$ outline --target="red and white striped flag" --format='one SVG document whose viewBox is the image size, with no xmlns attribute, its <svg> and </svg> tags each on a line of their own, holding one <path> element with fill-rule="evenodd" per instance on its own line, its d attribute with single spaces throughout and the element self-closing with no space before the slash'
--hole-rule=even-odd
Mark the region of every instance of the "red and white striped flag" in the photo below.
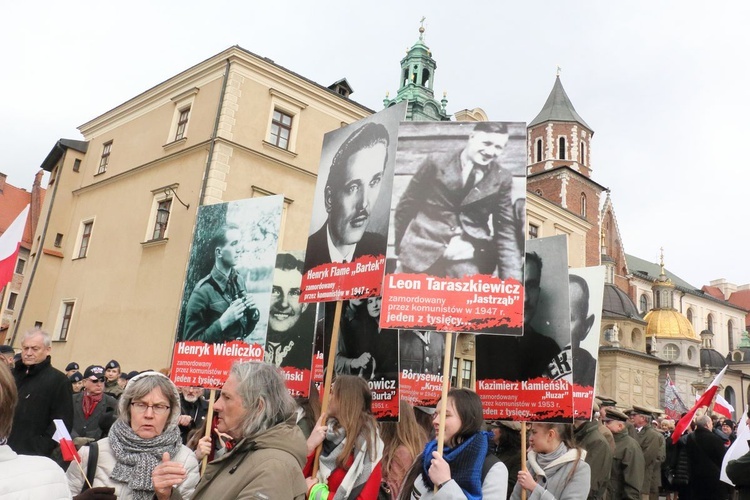
<svg viewBox="0 0 750 500">
<path fill-rule="evenodd" d="M 9 282 L 12 280 L 20 247 L 29 210 L 29 205 L 27 205 L 0 237 L 0 291 Z"/>
<path fill-rule="evenodd" d="M 727 369 L 728 365 L 727 364 L 715 378 L 710 385 L 699 399 L 686 415 L 679 420 L 672 435 L 672 441 L 675 445 L 679 439 L 689 426 L 697 410 L 702 407 L 709 407 L 711 404 L 719 388 L 720 383 Z"/>
<path fill-rule="evenodd" d="M 734 407 L 720 395 L 717 393 L 714 404 L 713 411 L 722 415 L 731 420 L 733 418 L 732 414 L 734 411 Z"/>
<path fill-rule="evenodd" d="M 80 464 L 81 460 L 69 432 L 61 419 L 53 419 L 56 429 L 56 431 L 52 438 L 60 444 L 63 460 L 67 462 L 74 461 Z"/>
</svg>

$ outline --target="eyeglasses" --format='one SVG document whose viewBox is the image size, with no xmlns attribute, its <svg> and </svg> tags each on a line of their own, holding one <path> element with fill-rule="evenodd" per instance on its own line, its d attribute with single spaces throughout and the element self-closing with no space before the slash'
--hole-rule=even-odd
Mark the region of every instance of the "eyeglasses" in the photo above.
<svg viewBox="0 0 750 500">
<path fill-rule="evenodd" d="M 88 380 L 93 383 L 104 383 L 105 379 L 105 378 L 101 377 L 103 378 L 95 378 L 97 379 L 89 378 Z"/>
<path fill-rule="evenodd" d="M 170 410 L 171 406 L 161 404 L 151 405 L 141 402 L 131 402 L 130 405 L 137 413 L 145 413 L 147 409 L 152 408 L 154 415 L 164 415 Z"/>
</svg>

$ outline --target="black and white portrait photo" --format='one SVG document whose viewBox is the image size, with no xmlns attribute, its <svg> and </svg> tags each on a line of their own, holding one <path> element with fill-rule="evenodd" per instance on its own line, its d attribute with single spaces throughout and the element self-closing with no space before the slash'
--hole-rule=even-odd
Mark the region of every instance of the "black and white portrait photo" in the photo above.
<svg viewBox="0 0 750 500">
<path fill-rule="evenodd" d="M 271 196 L 199 207 L 196 228 L 186 277 L 177 341 L 198 341 L 206 343 L 220 343 L 236 340 L 265 345 L 274 264 L 277 248 L 283 196 Z"/>
</svg>

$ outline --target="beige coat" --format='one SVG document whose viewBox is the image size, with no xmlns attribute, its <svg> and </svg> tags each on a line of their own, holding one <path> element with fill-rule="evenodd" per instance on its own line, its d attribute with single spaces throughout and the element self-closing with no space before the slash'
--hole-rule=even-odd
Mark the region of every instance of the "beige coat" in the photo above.
<svg viewBox="0 0 750 500">
<path fill-rule="evenodd" d="M 304 500 L 306 495 L 306 485 L 302 470 L 306 460 L 306 442 L 300 429 L 295 425 L 293 417 L 286 422 L 272 427 L 250 441 L 246 439 L 242 440 L 229 452 L 208 464 L 206 471 L 195 491 L 193 500 L 235 500 L 267 498 L 271 500 Z"/>
<path fill-rule="evenodd" d="M 118 500 L 132 500 L 132 492 L 127 484 L 109 479 L 116 462 L 108 438 L 98 441 L 99 453 L 96 472 L 94 478 L 93 487 L 114 487 Z M 200 478 L 199 464 L 193 452 L 185 446 L 181 446 L 180 450 L 172 461 L 182 463 L 187 471 L 187 479 L 174 490 L 171 498 L 177 500 L 182 499 L 186 500 L 190 499 Z M 79 450 L 83 472 L 72 461 L 67 471 L 68 486 L 74 496 L 80 493 L 85 483 L 85 472 L 87 468 L 89 449 L 86 445 Z"/>
</svg>

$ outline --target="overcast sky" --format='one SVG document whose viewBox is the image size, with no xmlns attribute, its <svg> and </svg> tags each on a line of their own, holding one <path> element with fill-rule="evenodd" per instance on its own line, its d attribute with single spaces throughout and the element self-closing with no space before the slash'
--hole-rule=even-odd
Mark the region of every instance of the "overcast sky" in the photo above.
<svg viewBox="0 0 750 500">
<path fill-rule="evenodd" d="M 394 96 L 399 84 L 399 61 L 418 38 L 419 18 L 426 16 L 426 41 L 438 63 L 434 87 L 437 95 L 448 92 L 448 112 L 481 106 L 492 120 L 531 121 L 541 109 L 553 85 L 557 66 L 562 67 L 562 82 L 577 111 L 595 131 L 592 146 L 593 180 L 610 188 L 626 252 L 657 263 L 663 245 L 668 268 L 697 287 L 721 277 L 737 284 L 750 283 L 750 269 L 743 257 L 750 235 L 745 229 L 749 174 L 744 160 L 750 129 L 747 95 L 750 3 L 742 2 L 660 1 L 603 2 L 599 1 L 459 2 L 367 2 L 308 2 L 148 1 L 108 2 L 98 1 L 5 3 L 0 21 L 0 43 L 4 50 L 0 75 L 0 142 L 3 154 L 0 169 L 13 185 L 29 188 L 43 160 L 59 137 L 81 139 L 76 127 L 235 43 L 326 86 L 345 76 L 354 89 L 353 99 L 378 111 L 387 90 Z"/>
</svg>

